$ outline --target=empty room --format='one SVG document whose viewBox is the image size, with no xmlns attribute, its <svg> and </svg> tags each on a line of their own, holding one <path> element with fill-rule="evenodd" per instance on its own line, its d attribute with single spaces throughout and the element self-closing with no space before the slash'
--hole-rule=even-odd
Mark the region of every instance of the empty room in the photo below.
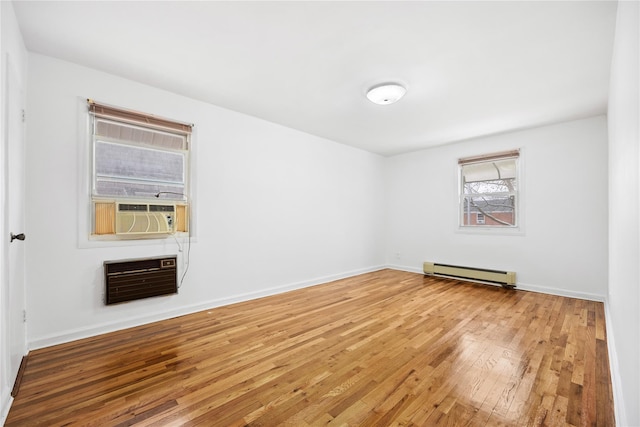
<svg viewBox="0 0 640 427">
<path fill-rule="evenodd" d="M 7 426 L 321 426 L 585 426 L 640 426 L 640 2 L 636 1 L 51 1 L 0 1 L 2 61 L 0 79 L 0 206 L 2 210 L 0 258 L 0 423 Z"/>
</svg>

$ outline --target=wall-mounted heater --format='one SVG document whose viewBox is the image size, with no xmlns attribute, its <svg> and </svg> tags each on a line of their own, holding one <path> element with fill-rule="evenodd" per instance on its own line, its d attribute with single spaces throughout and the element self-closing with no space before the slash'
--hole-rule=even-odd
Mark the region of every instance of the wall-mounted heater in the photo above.
<svg viewBox="0 0 640 427">
<path fill-rule="evenodd" d="M 466 280 L 464 279 L 499 284 L 504 287 L 511 288 L 515 287 L 516 279 L 516 273 L 514 272 L 485 269 L 451 265 L 428 262 L 423 262 L 423 268 L 424 274 Z"/>
<path fill-rule="evenodd" d="M 107 261 L 103 263 L 104 267 L 106 291 L 105 305 L 113 304 L 150 297 L 177 293 L 177 255 L 147 258 Z"/>
</svg>

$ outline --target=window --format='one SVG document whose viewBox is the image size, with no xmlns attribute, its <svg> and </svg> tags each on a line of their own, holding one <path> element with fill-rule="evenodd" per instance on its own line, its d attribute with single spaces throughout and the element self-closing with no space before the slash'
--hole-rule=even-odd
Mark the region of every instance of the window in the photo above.
<svg viewBox="0 0 640 427">
<path fill-rule="evenodd" d="M 93 210 L 93 234 L 120 234 L 116 223 L 125 216 L 115 212 L 126 211 L 122 207 L 132 206 L 145 207 L 149 214 L 138 214 L 138 227 L 143 219 L 154 222 L 161 216 L 150 212 L 170 211 L 176 214 L 165 214 L 168 222 L 156 230 L 187 231 L 187 209 L 189 197 L 189 148 L 192 125 L 160 118 L 155 116 L 96 103 L 89 100 L 92 129 L 92 177 L 91 195 Z M 146 227 L 146 231 L 155 229 Z"/>
<path fill-rule="evenodd" d="M 518 227 L 518 172 L 519 150 L 506 152 L 459 159 L 460 181 L 460 227 L 467 227 L 481 226 L 486 227 Z"/>
</svg>

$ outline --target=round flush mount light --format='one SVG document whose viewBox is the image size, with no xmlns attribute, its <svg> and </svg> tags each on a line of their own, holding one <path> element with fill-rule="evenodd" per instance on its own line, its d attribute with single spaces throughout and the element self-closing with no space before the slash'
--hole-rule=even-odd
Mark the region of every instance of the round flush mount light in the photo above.
<svg viewBox="0 0 640 427">
<path fill-rule="evenodd" d="M 381 105 L 387 105 L 395 103 L 403 97 L 406 92 L 406 88 L 402 85 L 398 83 L 384 83 L 371 87 L 368 91 L 366 95 L 371 102 Z"/>
</svg>

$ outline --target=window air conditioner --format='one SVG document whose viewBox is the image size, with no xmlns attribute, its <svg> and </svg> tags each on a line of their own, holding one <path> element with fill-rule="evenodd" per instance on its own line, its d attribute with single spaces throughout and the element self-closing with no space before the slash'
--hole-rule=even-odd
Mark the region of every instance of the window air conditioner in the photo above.
<svg viewBox="0 0 640 427">
<path fill-rule="evenodd" d="M 175 228 L 176 206 L 171 204 L 124 203 L 117 203 L 115 219 L 115 230 L 117 235 L 140 235 L 163 234 L 171 234 L 175 232 Z"/>
</svg>

